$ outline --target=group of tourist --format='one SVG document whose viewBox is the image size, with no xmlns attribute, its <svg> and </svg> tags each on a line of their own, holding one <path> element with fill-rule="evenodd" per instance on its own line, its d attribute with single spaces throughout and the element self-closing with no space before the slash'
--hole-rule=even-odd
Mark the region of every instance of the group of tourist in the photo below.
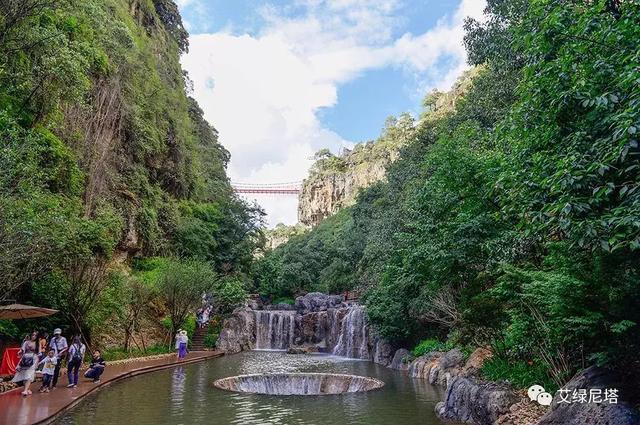
<svg viewBox="0 0 640 425">
<path fill-rule="evenodd" d="M 37 369 L 42 371 L 42 385 L 39 392 L 47 392 L 56 387 L 63 362 L 67 362 L 67 370 L 68 388 L 75 388 L 78 384 L 79 372 L 84 360 L 86 347 L 79 336 L 73 337 L 71 345 L 69 345 L 60 328 L 56 328 L 53 333 L 53 337 L 49 339 L 47 334 L 35 332 L 25 337 L 18 354 L 20 359 L 12 382 L 22 383 L 24 387 L 21 395 L 26 396 L 33 394 L 30 389 L 31 383 L 35 381 Z M 99 350 L 94 350 L 92 361 L 84 376 L 98 383 L 105 368 L 105 362 Z"/>
<path fill-rule="evenodd" d="M 206 306 L 199 308 L 196 312 L 196 320 L 198 328 L 204 328 L 207 324 L 209 321 L 212 310 L 212 306 L 210 305 L 206 305 Z"/>
</svg>

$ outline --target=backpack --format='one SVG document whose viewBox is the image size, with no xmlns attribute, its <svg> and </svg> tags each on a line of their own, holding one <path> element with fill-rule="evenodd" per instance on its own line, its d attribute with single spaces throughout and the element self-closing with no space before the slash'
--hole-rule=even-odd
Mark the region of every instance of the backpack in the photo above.
<svg viewBox="0 0 640 425">
<path fill-rule="evenodd" d="M 32 367 L 34 363 L 34 358 L 33 354 L 26 354 L 21 357 L 19 364 L 18 365 L 18 366 L 21 370 L 28 369 Z"/>
<path fill-rule="evenodd" d="M 75 349 L 71 359 L 74 363 L 77 362 L 82 362 L 83 358 L 82 357 L 81 350 L 81 346 L 74 344 Z"/>
</svg>

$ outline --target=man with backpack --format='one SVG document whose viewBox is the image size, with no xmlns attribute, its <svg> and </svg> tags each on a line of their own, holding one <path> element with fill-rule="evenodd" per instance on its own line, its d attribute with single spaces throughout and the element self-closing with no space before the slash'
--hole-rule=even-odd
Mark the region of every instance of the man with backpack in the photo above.
<svg viewBox="0 0 640 425">
<path fill-rule="evenodd" d="M 57 384 L 58 379 L 62 362 L 65 358 L 68 350 L 68 344 L 66 338 L 62 336 L 62 332 L 60 328 L 56 328 L 54 331 L 54 335 L 51 339 L 49 345 L 50 349 L 54 350 L 55 356 L 57 361 L 54 372 L 52 383 L 52 388 L 54 388 Z"/>
</svg>

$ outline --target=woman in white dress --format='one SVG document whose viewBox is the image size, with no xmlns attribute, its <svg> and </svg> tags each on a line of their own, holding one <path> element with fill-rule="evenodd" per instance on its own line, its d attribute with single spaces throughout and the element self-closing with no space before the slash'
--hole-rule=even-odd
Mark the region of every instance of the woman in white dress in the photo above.
<svg viewBox="0 0 640 425">
<path fill-rule="evenodd" d="M 31 384 L 35 379 L 35 373 L 38 362 L 37 359 L 37 353 L 36 346 L 37 334 L 35 331 L 29 339 L 24 342 L 19 353 L 20 359 L 18 366 L 16 369 L 16 373 L 11 382 L 19 383 L 23 382 L 24 388 L 22 395 L 27 396 L 33 394 L 29 388 Z"/>
</svg>

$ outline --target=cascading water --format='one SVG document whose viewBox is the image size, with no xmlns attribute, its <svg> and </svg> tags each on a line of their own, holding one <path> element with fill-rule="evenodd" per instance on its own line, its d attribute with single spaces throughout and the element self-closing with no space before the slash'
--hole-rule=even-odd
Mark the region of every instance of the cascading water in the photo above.
<svg viewBox="0 0 640 425">
<path fill-rule="evenodd" d="M 255 349 L 286 349 L 293 345 L 295 329 L 295 311 L 277 311 L 255 310 L 256 324 L 256 340 Z"/>
<path fill-rule="evenodd" d="M 364 308 L 357 305 L 351 307 L 342 321 L 341 327 L 337 343 L 332 353 L 339 356 L 362 359 L 370 359 L 370 354 L 368 344 L 368 336 L 369 331 Z"/>
<path fill-rule="evenodd" d="M 351 393 L 368 391 L 380 388 L 385 384 L 380 380 L 364 376 L 322 373 L 290 373 L 286 374 L 263 374 L 243 375 L 216 380 L 213 385 L 224 390 L 249 393 L 276 395 L 321 395 Z"/>
<path fill-rule="evenodd" d="M 371 359 L 372 355 L 369 338 L 369 328 L 364 307 L 359 305 L 351 305 L 303 314 L 293 310 L 253 310 L 255 321 L 255 348 L 265 350 L 272 349 L 281 350 L 291 348 L 296 344 L 307 345 L 315 345 L 338 356 L 360 359 Z"/>
</svg>

